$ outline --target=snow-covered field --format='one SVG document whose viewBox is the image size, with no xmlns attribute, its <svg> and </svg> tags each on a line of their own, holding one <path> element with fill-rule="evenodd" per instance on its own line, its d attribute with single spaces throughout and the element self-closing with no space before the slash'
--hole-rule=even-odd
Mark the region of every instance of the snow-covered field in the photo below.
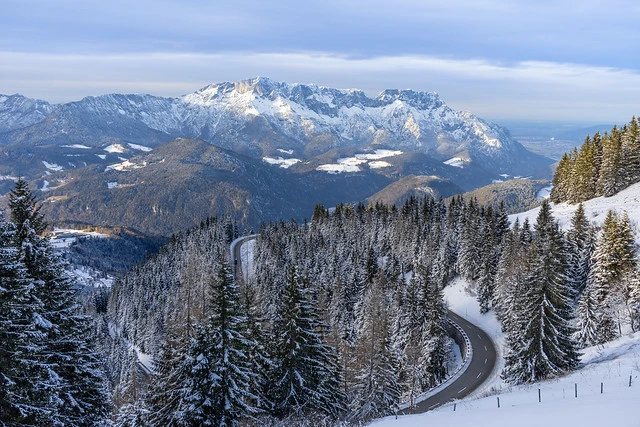
<svg viewBox="0 0 640 427">
<path fill-rule="evenodd" d="M 277 158 L 263 157 L 263 161 L 269 164 L 273 165 L 277 165 L 282 168 L 286 169 L 295 164 L 301 161 L 300 160 L 300 159 L 295 158 L 291 158 L 285 159 L 283 157 L 279 156 Z"/>
<path fill-rule="evenodd" d="M 333 174 L 345 172 L 358 172 L 361 170 L 359 166 L 368 163 L 370 168 L 379 168 L 392 166 L 391 164 L 380 159 L 401 155 L 404 152 L 397 150 L 378 149 L 371 153 L 359 153 L 352 157 L 338 159 L 336 164 L 324 164 L 317 167 L 316 170 L 323 171 Z"/>
<path fill-rule="evenodd" d="M 481 388 L 465 399 L 451 403 L 425 414 L 385 418 L 371 424 L 377 427 L 416 427 L 420 426 L 457 427 L 462 426 L 485 427 L 545 427 L 578 425 L 582 427 L 611 425 L 632 426 L 640 425 L 640 332 L 628 334 L 605 346 L 591 347 L 584 350 L 582 358 L 583 368 L 565 377 L 524 386 L 512 387 L 502 381 L 499 376 L 503 363 L 501 354 L 492 376 Z M 451 309 L 484 329 L 496 343 L 500 352 L 504 339 L 497 320 L 491 312 L 481 315 L 475 297 L 468 289 L 468 283 L 459 278 L 445 289 L 445 296 Z M 541 402 L 538 401 L 538 389 L 540 389 Z M 576 383 L 578 394 L 575 398 Z"/>
<path fill-rule="evenodd" d="M 396 418 L 389 417 L 371 424 L 377 427 L 398 426 L 406 427 L 429 426 L 519 427 L 564 426 L 578 425 L 582 427 L 615 425 L 626 426 L 640 426 L 640 332 L 628 332 L 620 338 L 603 346 L 591 347 L 583 350 L 581 360 L 583 366 L 578 370 L 564 377 L 529 385 L 513 387 L 503 382 L 499 375 L 505 363 L 501 353 L 498 358 L 497 365 L 491 377 L 481 388 L 465 399 L 451 403 L 428 413 Z M 480 314 L 478 304 L 468 283 L 461 279 L 457 279 L 444 290 L 448 304 L 452 310 L 482 328 L 492 337 L 500 354 L 504 345 L 504 338 L 497 320 L 492 313 Z M 609 209 L 628 214 L 636 233 L 636 241 L 640 243 L 638 228 L 640 221 L 640 184 L 635 184 L 610 198 L 600 197 L 583 203 L 587 217 L 597 225 L 601 225 Z M 553 214 L 565 231 L 578 205 L 563 204 L 552 205 Z M 512 222 L 517 218 L 522 222 L 526 217 L 534 225 L 539 209 L 538 208 L 509 217 Z"/>
</svg>

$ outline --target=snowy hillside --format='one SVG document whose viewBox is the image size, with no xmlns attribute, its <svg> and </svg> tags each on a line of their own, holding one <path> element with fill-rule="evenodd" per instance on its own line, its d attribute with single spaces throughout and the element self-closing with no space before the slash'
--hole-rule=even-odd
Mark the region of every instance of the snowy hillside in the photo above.
<svg viewBox="0 0 640 427">
<path fill-rule="evenodd" d="M 458 402 L 453 402 L 425 414 L 386 418 L 370 424 L 376 427 L 415 427 L 428 425 L 442 427 L 472 425 L 476 427 L 529 427 L 575 425 L 584 426 L 621 425 L 632 426 L 638 419 L 637 403 L 640 398 L 640 332 L 629 334 L 603 346 L 584 348 L 581 360 L 584 367 L 565 377 L 524 386 L 514 387 L 503 382 L 499 375 L 505 361 L 500 356 L 491 378 L 479 389 L 470 396 Z M 461 279 L 457 279 L 445 289 L 445 296 L 451 309 L 480 327 L 490 335 L 500 351 L 505 341 L 497 320 L 492 312 L 482 315 L 474 294 L 468 290 L 469 284 Z M 577 383 L 578 397 L 574 397 Z M 538 389 L 542 401 L 538 403 Z"/>
<path fill-rule="evenodd" d="M 636 233 L 636 239 L 640 244 L 640 236 L 638 232 L 638 224 L 640 224 L 640 182 L 623 190 L 611 197 L 600 197 L 589 200 L 583 203 L 584 210 L 586 215 L 589 220 L 599 226 L 601 226 L 609 210 L 613 210 L 622 215 L 625 211 L 628 214 Z M 558 221 L 562 229 L 566 231 L 570 225 L 570 221 L 579 204 L 562 203 L 557 205 L 551 204 L 553 215 Z M 522 222 L 528 217 L 530 224 L 534 224 L 540 208 L 539 207 L 529 211 L 509 216 L 512 222 L 517 218 Z"/>
<path fill-rule="evenodd" d="M 391 417 L 372 423 L 377 427 L 398 426 L 407 427 L 428 425 L 447 426 L 473 425 L 477 427 L 489 427 L 578 425 L 583 426 L 618 425 L 638 425 L 638 414 L 637 403 L 640 398 L 640 332 L 632 333 L 627 329 L 626 333 L 619 339 L 601 346 L 589 347 L 583 350 L 581 359 L 582 367 L 568 376 L 524 386 L 511 386 L 500 379 L 500 374 L 505 360 L 500 356 L 492 376 L 483 386 L 469 397 L 460 401 L 451 403 L 425 414 L 395 418 Z M 445 289 L 445 295 L 451 309 L 482 328 L 490 335 L 497 345 L 499 352 L 504 349 L 504 336 L 493 312 L 481 315 L 476 297 L 468 283 L 461 279 L 457 279 Z M 611 197 L 599 197 L 583 203 L 586 215 L 596 225 L 601 226 L 609 210 L 614 210 L 620 214 L 626 211 L 634 226 L 638 242 L 638 224 L 640 220 L 640 184 L 636 184 Z M 561 204 L 552 206 L 553 214 L 564 230 L 569 228 L 571 219 L 578 205 Z M 512 222 L 517 218 L 522 222 L 527 218 L 534 225 L 540 207 L 526 212 L 509 216 Z"/>
<path fill-rule="evenodd" d="M 569 376 L 528 386 L 514 387 L 478 399 L 471 397 L 456 403 L 451 403 L 425 414 L 395 418 L 390 417 L 371 424 L 377 427 L 415 427 L 428 425 L 442 427 L 472 425 L 476 427 L 500 427 L 581 426 L 585 427 L 610 425 L 629 426 L 638 426 L 638 403 L 640 399 L 640 332 L 621 338 L 601 348 L 586 348 L 582 360 L 584 367 Z M 538 401 L 538 389 L 540 389 L 541 402 Z M 577 383 L 578 397 L 574 397 Z M 498 397 L 501 403 L 498 409 Z"/>
</svg>

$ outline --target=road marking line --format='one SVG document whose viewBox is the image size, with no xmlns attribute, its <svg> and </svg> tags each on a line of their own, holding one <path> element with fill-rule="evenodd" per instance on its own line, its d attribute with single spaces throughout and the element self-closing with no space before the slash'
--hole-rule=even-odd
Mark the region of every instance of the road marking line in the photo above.
<svg viewBox="0 0 640 427">
<path fill-rule="evenodd" d="M 463 392 L 465 389 L 466 391 L 466 387 L 462 388 L 458 393 L 459 394 Z"/>
<path fill-rule="evenodd" d="M 477 334 L 478 338 L 481 340 L 482 340 L 482 336 L 479 334 Z"/>
<path fill-rule="evenodd" d="M 435 407 L 439 405 L 437 404 L 435 404 L 431 406 L 430 405 L 429 410 L 434 408 Z"/>
<path fill-rule="evenodd" d="M 482 372 L 481 372 L 477 375 L 477 379 L 478 377 L 479 379 L 482 374 Z"/>
<path fill-rule="evenodd" d="M 487 346 L 484 346 L 485 351 L 488 351 Z"/>
<path fill-rule="evenodd" d="M 487 358 L 485 358 L 484 364 L 487 364 Z"/>
</svg>

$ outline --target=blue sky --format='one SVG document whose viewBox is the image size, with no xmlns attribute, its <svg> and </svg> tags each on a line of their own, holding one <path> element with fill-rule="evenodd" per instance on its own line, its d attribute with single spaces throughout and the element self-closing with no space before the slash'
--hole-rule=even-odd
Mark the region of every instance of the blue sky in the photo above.
<svg viewBox="0 0 640 427">
<path fill-rule="evenodd" d="M 62 103 L 104 93 L 149 93 L 171 97 L 192 92 L 209 83 L 237 80 L 260 75 L 283 81 L 316 84 L 341 88 L 360 88 L 373 95 L 386 88 L 407 88 L 438 92 L 449 105 L 492 119 L 571 120 L 601 122 L 625 122 L 640 112 L 640 2 L 628 0 L 593 1 L 414 0 L 320 1 L 237 0 L 233 1 L 95 0 L 1 0 L 0 27 L 0 93 L 17 93 Z"/>
</svg>

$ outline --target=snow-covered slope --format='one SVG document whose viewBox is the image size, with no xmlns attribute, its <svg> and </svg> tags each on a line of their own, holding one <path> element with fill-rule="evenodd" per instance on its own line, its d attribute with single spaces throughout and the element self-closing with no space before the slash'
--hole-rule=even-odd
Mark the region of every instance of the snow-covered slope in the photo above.
<svg viewBox="0 0 640 427">
<path fill-rule="evenodd" d="M 514 387 L 479 399 L 469 398 L 456 403 L 452 403 L 425 414 L 395 418 L 391 417 L 372 423 L 377 427 L 414 427 L 422 426 L 455 427 L 471 425 L 475 427 L 507 427 L 574 426 L 588 427 L 607 426 L 637 426 L 640 422 L 638 404 L 640 400 L 640 332 L 621 338 L 602 347 L 586 348 L 582 359 L 584 366 L 569 376 L 528 386 Z M 537 399 L 540 388 L 541 402 Z M 575 397 L 576 383 L 578 397 Z M 498 409 L 498 397 L 501 403 Z"/>
<path fill-rule="evenodd" d="M 499 352 L 497 364 L 491 377 L 482 387 L 465 399 L 451 403 L 426 414 L 387 418 L 371 423 L 376 427 L 406 427 L 423 426 L 454 427 L 470 425 L 477 427 L 515 427 L 565 426 L 574 425 L 584 427 L 610 425 L 638 426 L 640 391 L 640 332 L 629 334 L 603 346 L 590 347 L 582 350 L 582 368 L 568 376 L 525 386 L 513 387 L 503 382 L 499 376 L 504 363 L 500 351 L 504 343 L 504 337 L 494 313 L 480 314 L 477 299 L 469 290 L 469 283 L 459 278 L 445 288 L 445 297 L 451 309 L 485 330 L 496 343 Z M 538 389 L 540 389 L 541 402 L 538 401 Z M 575 397 L 577 383 L 578 398 Z"/>
<path fill-rule="evenodd" d="M 580 426 L 625 425 L 631 426 L 640 425 L 640 412 L 637 407 L 640 400 L 640 332 L 632 333 L 628 331 L 622 337 L 603 346 L 590 347 L 582 350 L 582 367 L 568 376 L 524 386 L 512 387 L 502 381 L 498 375 L 505 361 L 500 357 L 492 377 L 476 392 L 469 397 L 460 401 L 450 404 L 425 414 L 395 418 L 391 417 L 372 423 L 377 427 L 397 426 L 404 427 L 431 425 L 442 427 L 466 425 L 477 427 L 527 427 L 576 425 Z M 445 289 L 445 296 L 451 309 L 484 329 L 497 344 L 499 350 L 503 347 L 504 337 L 493 313 L 480 314 L 476 297 L 469 291 L 470 285 L 462 279 L 458 279 Z M 640 222 L 640 182 L 611 197 L 599 197 L 583 203 L 586 215 L 595 225 L 601 225 L 609 210 L 628 213 L 640 244 L 640 238 L 637 227 Z M 578 205 L 562 204 L 552 206 L 553 214 L 564 230 L 570 228 L 570 221 Z M 526 217 L 533 225 L 540 209 L 536 208 L 526 212 L 509 216 L 512 223 L 517 218 L 522 222 Z M 541 402 L 537 401 L 540 388 Z"/>
<path fill-rule="evenodd" d="M 613 210 L 620 214 L 627 213 L 635 230 L 638 243 L 640 244 L 640 234 L 638 228 L 638 224 L 640 224 L 640 182 L 631 186 L 611 197 L 599 197 L 583 202 L 583 205 L 587 218 L 596 225 L 601 226 L 609 210 Z M 567 230 L 570 226 L 571 217 L 573 216 L 579 204 L 574 204 L 562 203 L 557 205 L 552 203 L 552 214 L 558 221 L 563 230 Z M 536 208 L 529 211 L 509 216 L 512 223 L 517 217 L 522 223 L 527 217 L 531 224 L 534 224 L 540 208 Z"/>
<path fill-rule="evenodd" d="M 44 120 L 53 110 L 55 107 L 45 101 L 27 98 L 17 94 L 8 96 L 4 95 L 0 95 L 0 133 L 26 127 Z"/>
<path fill-rule="evenodd" d="M 102 148 L 119 141 L 138 143 L 153 147 L 177 137 L 199 138 L 224 148 L 259 157 L 276 158 L 278 152 L 287 151 L 297 158 L 307 158 L 341 147 L 368 148 L 381 145 L 389 148 L 423 152 L 444 161 L 458 155 L 468 158 L 489 170 L 527 175 L 546 165 L 544 159 L 529 153 L 502 128 L 482 120 L 467 112 L 457 112 L 447 106 L 437 93 L 406 90 L 385 90 L 373 99 L 360 90 L 341 90 L 317 86 L 276 82 L 267 78 L 256 78 L 232 83 L 226 82 L 207 86 L 193 93 L 174 98 L 165 98 L 148 95 L 109 95 L 93 97 L 62 105 L 50 114 L 47 120 L 25 122 L 24 127 L 0 137 L 0 144 L 20 143 L 38 145 L 44 143 L 84 144 Z M 17 119 L 12 112 L 0 110 L 0 123 Z"/>
</svg>

